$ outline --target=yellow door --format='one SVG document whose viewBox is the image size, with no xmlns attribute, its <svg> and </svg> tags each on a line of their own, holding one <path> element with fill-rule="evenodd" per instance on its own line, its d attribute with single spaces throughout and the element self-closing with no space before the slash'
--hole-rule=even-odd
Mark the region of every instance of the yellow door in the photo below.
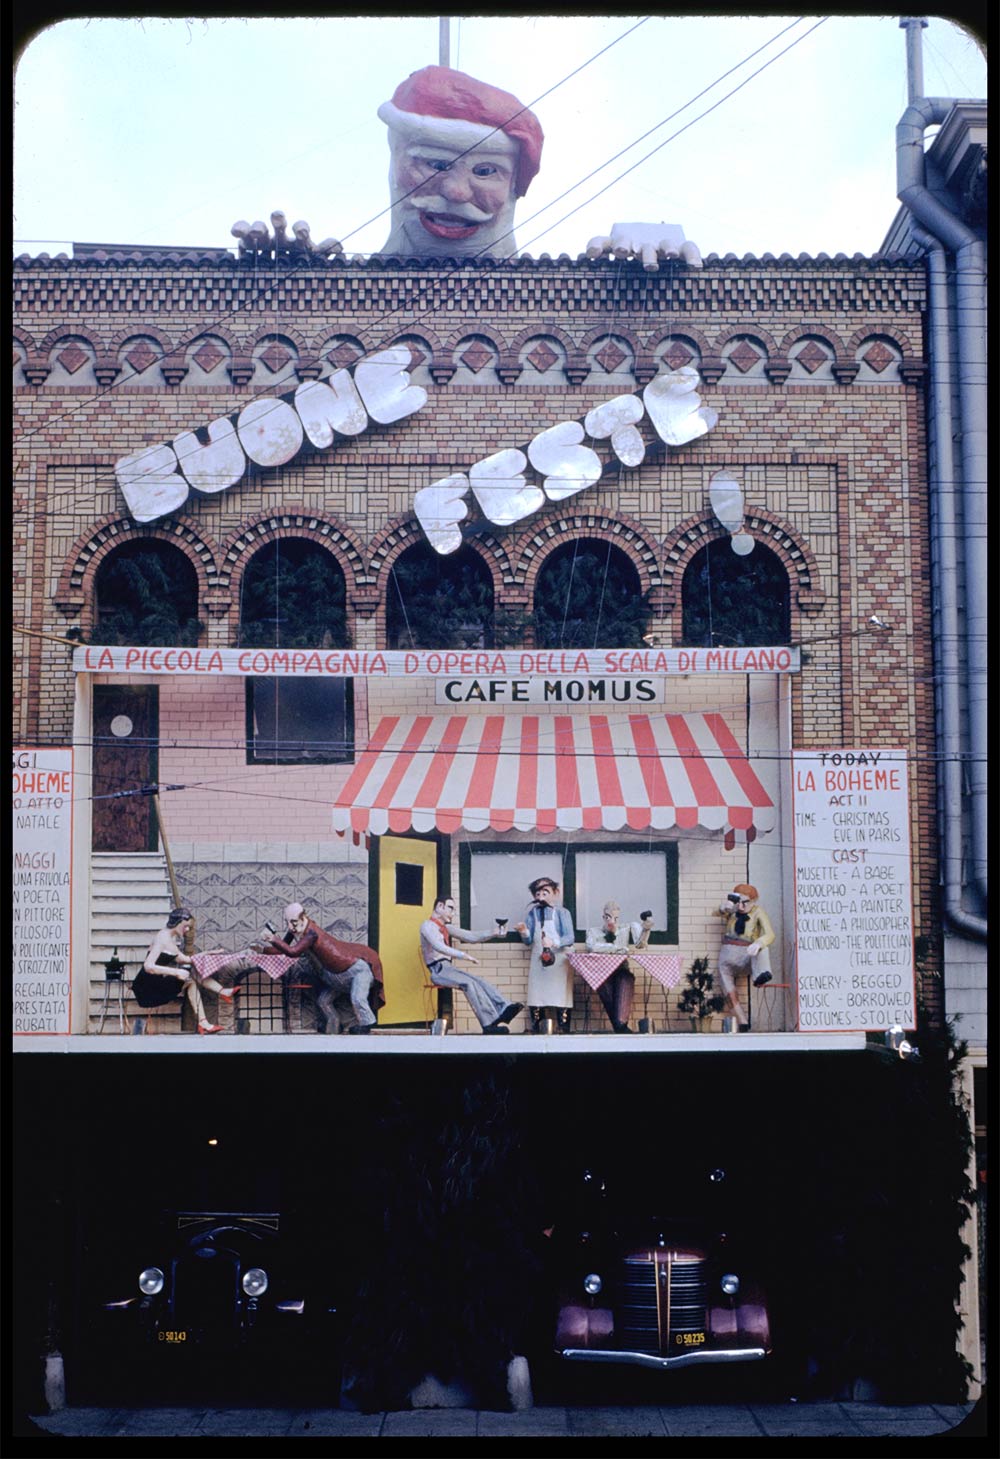
<svg viewBox="0 0 1000 1459">
<path fill-rule="evenodd" d="M 379 1015 L 380 1026 L 422 1023 L 428 1016 L 424 990 L 426 972 L 420 953 L 419 928 L 432 910 L 436 889 L 438 847 L 437 842 L 383 835 L 379 841 L 379 951 L 383 966 L 386 1003 Z"/>
</svg>

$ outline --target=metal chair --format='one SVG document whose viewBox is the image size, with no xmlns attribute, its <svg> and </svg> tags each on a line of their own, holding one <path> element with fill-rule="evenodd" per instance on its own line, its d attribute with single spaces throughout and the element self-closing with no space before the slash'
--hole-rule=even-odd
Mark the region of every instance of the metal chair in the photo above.
<svg viewBox="0 0 1000 1459">
<path fill-rule="evenodd" d="M 789 983 L 772 981 L 759 987 L 751 988 L 751 1027 L 759 1032 L 786 1032 L 786 1020 L 785 995 L 792 991 Z M 774 1022 L 776 1011 L 779 1016 L 780 1027 L 774 1028 Z M 775 995 L 781 994 L 780 1004 Z"/>
</svg>

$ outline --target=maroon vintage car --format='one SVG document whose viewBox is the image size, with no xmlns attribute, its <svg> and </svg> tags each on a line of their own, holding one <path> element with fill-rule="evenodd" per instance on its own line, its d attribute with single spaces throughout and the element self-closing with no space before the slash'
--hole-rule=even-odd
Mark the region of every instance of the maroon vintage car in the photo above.
<svg viewBox="0 0 1000 1459">
<path fill-rule="evenodd" d="M 627 1214 L 613 1218 L 603 1182 L 589 1171 L 584 1178 L 587 1196 L 580 1213 L 584 1223 L 559 1241 L 559 1298 L 554 1343 L 557 1356 L 566 1361 L 631 1365 L 666 1370 L 706 1364 L 741 1363 L 764 1359 L 771 1351 L 770 1322 L 765 1294 L 737 1238 L 704 1219 L 634 1220 Z M 714 1170 L 709 1181 L 720 1186 L 725 1172 Z"/>
</svg>

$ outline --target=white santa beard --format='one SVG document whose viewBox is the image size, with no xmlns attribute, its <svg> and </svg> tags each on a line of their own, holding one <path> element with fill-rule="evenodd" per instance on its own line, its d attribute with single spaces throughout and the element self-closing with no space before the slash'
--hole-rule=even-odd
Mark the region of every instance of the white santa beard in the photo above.
<svg viewBox="0 0 1000 1459">
<path fill-rule="evenodd" d="M 406 256 L 461 257 L 482 253 L 501 258 L 513 256 L 517 250 L 513 230 L 516 199 L 512 198 L 504 204 L 491 222 L 478 225 L 471 236 L 458 239 L 436 238 L 426 230 L 420 220 L 420 212 L 414 209 L 394 180 L 394 168 L 391 168 L 389 181 L 391 205 L 391 232 L 380 253 Z M 447 199 L 441 198 L 435 210 L 439 215 L 446 216 L 451 212 Z"/>
</svg>

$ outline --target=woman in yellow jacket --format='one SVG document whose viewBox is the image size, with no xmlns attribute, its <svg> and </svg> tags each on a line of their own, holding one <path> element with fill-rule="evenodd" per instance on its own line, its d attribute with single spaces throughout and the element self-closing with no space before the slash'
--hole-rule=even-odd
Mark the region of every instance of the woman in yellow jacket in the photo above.
<svg viewBox="0 0 1000 1459">
<path fill-rule="evenodd" d="M 749 1024 L 738 997 L 735 980 L 739 974 L 746 973 L 755 986 L 761 986 L 772 980 L 769 949 L 776 937 L 767 912 L 759 905 L 757 888 L 749 884 L 737 884 L 718 910 L 726 919 L 718 966 L 722 988 L 740 1031 L 748 1031 Z"/>
</svg>

